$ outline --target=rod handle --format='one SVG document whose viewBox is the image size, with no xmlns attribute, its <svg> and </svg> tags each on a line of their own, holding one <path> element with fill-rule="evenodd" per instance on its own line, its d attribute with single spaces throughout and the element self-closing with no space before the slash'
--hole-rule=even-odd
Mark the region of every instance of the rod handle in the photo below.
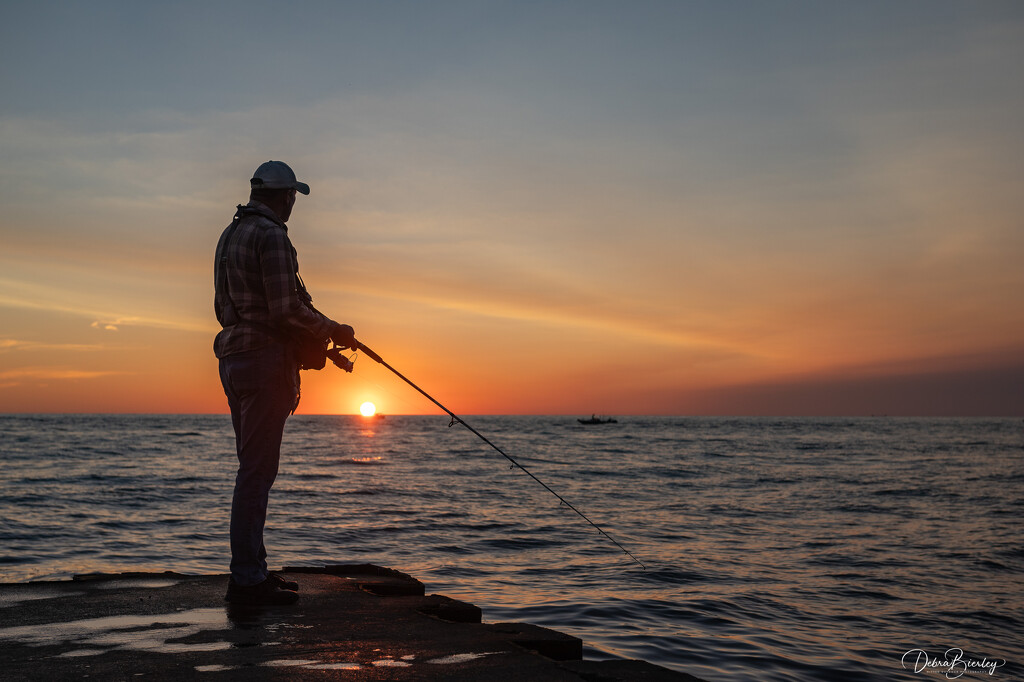
<svg viewBox="0 0 1024 682">
<path fill-rule="evenodd" d="M 383 360 L 380 356 L 367 346 L 356 340 L 355 344 L 355 348 L 365 354 L 370 358 L 375 361 L 381 364 L 385 364 Z"/>
</svg>

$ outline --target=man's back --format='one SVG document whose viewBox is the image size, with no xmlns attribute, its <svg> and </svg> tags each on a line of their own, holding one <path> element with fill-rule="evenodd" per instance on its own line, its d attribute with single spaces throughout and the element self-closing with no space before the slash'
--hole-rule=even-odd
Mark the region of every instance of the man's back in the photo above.
<svg viewBox="0 0 1024 682">
<path fill-rule="evenodd" d="M 264 347 L 273 338 L 314 337 L 324 339 L 330 334 L 330 321 L 305 304 L 298 281 L 296 255 L 283 222 L 265 205 L 252 200 L 247 206 L 240 206 L 235 220 L 224 230 L 218 243 L 215 260 L 215 313 L 223 328 L 216 338 L 214 346 L 215 354 L 219 357 Z"/>
</svg>

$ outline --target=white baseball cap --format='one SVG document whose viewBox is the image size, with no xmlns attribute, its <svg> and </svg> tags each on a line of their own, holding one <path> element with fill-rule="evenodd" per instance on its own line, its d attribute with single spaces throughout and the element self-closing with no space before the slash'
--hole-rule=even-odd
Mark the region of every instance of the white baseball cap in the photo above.
<svg viewBox="0 0 1024 682">
<path fill-rule="evenodd" d="M 259 165 L 250 181 L 251 188 L 282 189 L 293 189 L 305 195 L 309 195 L 310 191 L 309 185 L 298 181 L 293 170 L 285 162 L 272 160 Z"/>
</svg>

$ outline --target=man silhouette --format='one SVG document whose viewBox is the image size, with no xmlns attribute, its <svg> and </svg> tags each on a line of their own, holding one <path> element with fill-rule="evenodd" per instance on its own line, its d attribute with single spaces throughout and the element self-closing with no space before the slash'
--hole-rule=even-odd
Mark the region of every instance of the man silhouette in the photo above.
<svg viewBox="0 0 1024 682">
<path fill-rule="evenodd" d="M 297 352 L 304 345 L 326 345 L 329 339 L 342 346 L 354 346 L 353 327 L 337 323 L 315 309 L 298 273 L 297 258 L 286 226 L 298 193 L 309 195 L 309 185 L 298 181 L 291 168 L 279 160 L 262 163 L 253 174 L 249 204 L 239 206 L 233 222 L 222 233 L 215 253 L 215 313 L 222 327 L 214 342 L 215 355 L 219 358 L 220 376 L 232 415 L 239 465 L 235 481 L 230 520 L 231 575 L 225 600 L 234 603 L 265 604 L 290 604 L 298 600 L 298 584 L 268 571 L 263 536 L 270 490 L 277 475 L 284 424 L 299 403 L 299 363 Z"/>
</svg>

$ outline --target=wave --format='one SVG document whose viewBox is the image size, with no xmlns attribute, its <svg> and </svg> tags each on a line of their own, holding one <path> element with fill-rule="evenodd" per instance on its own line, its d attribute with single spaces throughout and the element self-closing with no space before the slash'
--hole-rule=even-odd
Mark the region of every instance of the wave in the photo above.
<svg viewBox="0 0 1024 682">
<path fill-rule="evenodd" d="M 396 417 L 368 437 L 350 419 L 306 417 L 288 422 L 281 476 L 271 494 L 266 545 L 275 566 L 369 561 L 409 571 L 436 591 L 477 603 L 488 617 L 535 622 L 582 637 L 590 650 L 646 660 L 710 679 L 858 679 L 890 679 L 900 674 L 892 642 L 946 642 L 996 657 L 1017 643 L 1022 625 L 1013 600 L 1024 565 L 1015 519 L 1021 511 L 1019 422 L 992 420 L 875 420 L 656 418 L 621 419 L 615 431 L 573 430 L 568 417 L 478 417 L 472 424 L 490 436 L 492 426 L 521 453 L 523 463 L 648 565 L 644 571 L 595 530 L 485 448 L 454 441 L 443 418 Z M 229 561 L 227 527 L 235 468 L 230 421 L 221 414 L 207 417 L 3 417 L 4 473 L 0 485 L 0 580 L 19 581 L 97 571 L 145 570 L 223 573 Z"/>
</svg>

